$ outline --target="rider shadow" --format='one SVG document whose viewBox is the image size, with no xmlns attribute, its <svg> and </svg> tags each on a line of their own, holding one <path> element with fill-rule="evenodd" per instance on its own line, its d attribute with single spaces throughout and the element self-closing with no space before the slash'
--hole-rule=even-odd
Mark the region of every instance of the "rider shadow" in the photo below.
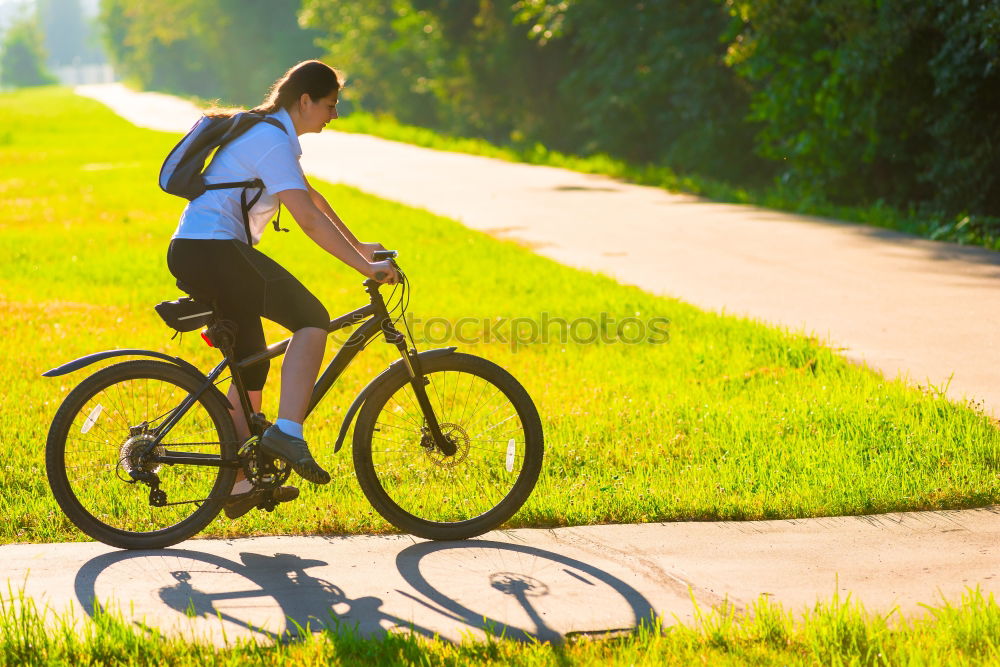
<svg viewBox="0 0 1000 667">
<path fill-rule="evenodd" d="M 612 574 L 588 563 L 554 552 L 526 545 L 486 540 L 470 540 L 457 542 L 427 542 L 414 544 L 400 552 L 396 559 L 397 569 L 409 585 L 426 597 L 426 601 L 405 593 L 409 597 L 427 608 L 491 635 L 533 643 L 538 642 L 561 643 L 571 636 L 615 636 L 632 632 L 641 627 L 655 627 L 658 622 L 657 615 L 651 603 L 636 589 Z M 421 570 L 420 563 L 423 558 L 451 550 L 461 559 L 463 551 L 470 553 L 474 550 L 490 550 L 501 562 L 506 555 L 514 560 L 537 559 L 586 586 L 606 585 L 629 606 L 633 623 L 628 626 L 591 631 L 563 633 L 551 627 L 539 605 L 540 601 L 552 592 L 550 584 L 531 574 L 495 568 L 482 583 L 485 594 L 491 589 L 513 599 L 522 610 L 534 628 L 517 627 L 473 610 L 433 586 Z"/>
<path fill-rule="evenodd" d="M 426 613 L 424 623 L 440 628 L 442 617 L 467 629 L 513 640 L 559 644 L 574 634 L 597 636 L 630 632 L 643 625 L 653 626 L 657 621 L 653 607 L 639 591 L 605 570 L 562 554 L 530 546 L 487 540 L 473 540 L 458 542 L 423 542 L 412 545 L 396 553 L 396 568 L 412 591 L 396 590 Z M 240 562 L 216 555 L 187 549 L 168 549 L 152 551 L 115 551 L 90 559 L 77 573 L 74 586 L 77 599 L 87 613 L 96 616 L 106 610 L 97 597 L 97 580 L 105 571 L 135 560 L 125 571 L 138 574 L 121 584 L 119 591 L 137 581 L 155 591 L 156 601 L 139 600 L 139 605 L 151 602 L 157 611 L 172 610 L 178 618 L 217 619 L 243 629 L 247 634 L 271 641 L 292 642 L 324 630 L 364 637 L 383 637 L 390 632 L 405 631 L 432 638 L 436 631 L 386 611 L 384 599 L 372 596 L 348 597 L 341 588 L 308 572 L 310 568 L 326 566 L 324 561 L 280 553 L 272 556 L 248 552 L 240 553 Z M 594 590 L 593 604 L 600 604 L 599 591 L 609 592 L 624 601 L 632 619 L 628 626 L 564 634 L 546 621 L 545 597 L 565 586 L 582 586 L 588 597 Z M 478 605 L 499 594 L 513 601 L 527 620 L 523 627 L 474 610 L 431 583 L 421 564 L 425 558 L 446 552 L 457 566 L 453 578 L 445 577 L 449 585 L 456 581 L 464 582 L 463 595 Z M 259 612 L 261 606 L 277 606 L 284 620 L 284 628 L 275 633 L 240 617 L 240 609 Z M 482 570 L 472 548 L 497 565 Z M 172 620 L 162 614 L 156 617 L 160 623 Z M 139 628 L 155 631 L 135 620 Z M 253 602 L 260 599 L 274 600 L 265 604 Z"/>
<path fill-rule="evenodd" d="M 129 560 L 170 557 L 194 566 L 167 571 L 174 582 L 156 590 L 160 601 L 180 616 L 191 618 L 217 618 L 247 630 L 250 634 L 269 640 L 292 642 L 332 626 L 336 632 L 351 631 L 358 636 L 377 637 L 386 635 L 385 623 L 433 638 L 434 632 L 382 611 L 383 599 L 371 596 L 348 598 L 337 585 L 309 574 L 307 568 L 327 565 L 325 561 L 304 559 L 294 554 L 276 554 L 272 556 L 245 552 L 240 554 L 242 564 L 217 555 L 189 550 L 168 549 L 159 551 L 111 552 L 88 561 L 77 573 L 75 584 L 76 597 L 84 610 L 93 617 L 106 611 L 96 594 L 97 579 L 104 570 Z M 249 601 L 261 598 L 272 598 L 285 618 L 285 629 L 276 633 L 257 626 L 220 608 L 219 603 Z M 192 569 L 205 565 L 232 572 L 253 585 L 245 590 L 203 591 L 193 583 Z M 143 570 L 149 570 L 145 564 L 136 564 Z M 148 629 L 136 620 L 136 625 Z"/>
</svg>

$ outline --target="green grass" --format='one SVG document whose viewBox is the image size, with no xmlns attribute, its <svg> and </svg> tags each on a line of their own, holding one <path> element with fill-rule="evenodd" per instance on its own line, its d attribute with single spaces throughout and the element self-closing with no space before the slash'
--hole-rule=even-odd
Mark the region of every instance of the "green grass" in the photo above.
<svg viewBox="0 0 1000 667">
<path fill-rule="evenodd" d="M 616 639 L 568 641 L 564 644 L 528 643 L 488 636 L 486 641 L 467 640 L 457 643 L 396 632 L 368 640 L 334 622 L 324 627 L 308 628 L 292 641 L 276 642 L 244 640 L 219 649 L 205 642 L 163 636 L 151 628 L 129 624 L 117 613 L 100 612 L 83 624 L 69 616 L 54 618 L 50 612 L 39 611 L 30 600 L 0 601 L 0 664 L 21 665 L 61 664 L 74 665 L 108 664 L 241 665 L 411 664 L 430 665 L 592 665 L 617 664 L 642 665 L 961 665 L 1000 664 L 1000 609 L 992 595 L 986 596 L 978 590 L 966 592 L 960 603 L 929 607 L 926 616 L 906 620 L 894 612 L 884 615 L 870 613 L 851 598 L 819 604 L 797 616 L 762 597 L 745 612 L 737 612 L 730 606 L 696 611 L 696 621 L 690 625 L 676 624 L 661 630 L 648 626 Z"/>
<path fill-rule="evenodd" d="M 705 313 L 676 300 L 655 297 L 602 276 L 571 269 L 440 217 L 368 196 L 351 188 L 317 184 L 360 237 L 396 248 L 415 289 L 410 311 L 420 318 L 562 317 L 566 319 L 611 317 L 668 318 L 668 343 L 523 344 L 515 350 L 494 340 L 460 347 L 498 362 L 521 380 L 539 407 L 547 440 L 547 459 L 536 491 L 509 526 L 549 526 L 628 522 L 799 517 L 984 506 L 1000 501 L 1000 438 L 990 419 L 971 407 L 950 402 L 933 388 L 921 392 L 848 363 L 811 337 L 779 331 L 748 320 Z M 118 347 L 150 348 L 181 355 L 207 370 L 217 358 L 194 333 L 173 341 L 151 306 L 178 295 L 163 258 L 183 202 L 158 191 L 155 174 L 177 136 L 134 128 L 100 105 L 55 87 L 0 95 L 0 239 L 0 397 L 0 438 L 6 453 L 0 472 L 1 543 L 81 540 L 57 507 L 47 486 L 43 462 L 47 426 L 66 393 L 96 367 L 51 380 L 39 373 L 87 353 Z M 354 481 L 350 452 L 331 452 L 344 410 L 362 386 L 393 358 L 394 349 L 376 342 L 359 358 L 306 425 L 316 457 L 331 470 L 335 481 L 324 488 L 303 484 L 303 498 L 272 513 L 254 512 L 237 522 L 214 521 L 206 536 L 376 532 L 392 530 L 367 504 Z M 320 251 L 298 229 L 289 234 L 267 234 L 261 248 L 295 273 L 336 314 L 364 304 L 359 276 Z M 276 390 L 265 394 L 265 413 L 275 415 Z M 285 336 L 278 327 L 267 328 L 271 340 Z M 281 375 L 275 366 L 270 387 Z"/>
<path fill-rule="evenodd" d="M 804 194 L 779 185 L 763 188 L 747 188 L 695 174 L 680 175 L 667 165 L 632 163 L 603 154 L 584 156 L 562 153 L 549 149 L 540 143 L 528 144 L 495 145 L 483 139 L 453 136 L 421 127 L 401 124 L 389 115 L 355 111 L 334 123 L 334 130 L 370 134 L 398 141 L 437 149 L 481 155 L 511 161 L 565 168 L 581 172 L 606 175 L 635 183 L 703 196 L 717 201 L 755 205 L 802 214 L 860 223 L 906 232 L 934 240 L 981 246 L 993 250 L 1000 250 L 1000 220 L 982 215 L 954 214 L 914 209 L 900 210 L 880 200 L 866 206 L 836 205 L 814 194 Z"/>
</svg>

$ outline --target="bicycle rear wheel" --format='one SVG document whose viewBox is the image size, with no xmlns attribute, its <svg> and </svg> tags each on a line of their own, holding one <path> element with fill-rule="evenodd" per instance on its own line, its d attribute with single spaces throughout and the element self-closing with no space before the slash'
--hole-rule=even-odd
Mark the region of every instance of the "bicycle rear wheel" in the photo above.
<svg viewBox="0 0 1000 667">
<path fill-rule="evenodd" d="M 375 509 L 389 522 L 404 531 L 429 539 L 465 539 L 492 530 L 511 517 L 529 497 L 540 473 L 543 455 L 543 434 L 537 410 L 524 388 L 506 371 L 490 361 L 467 354 L 452 354 L 422 361 L 424 376 L 429 382 L 425 389 L 444 435 L 457 445 L 457 454 L 446 458 L 433 444 L 407 375 L 396 377 L 374 391 L 363 406 L 356 423 L 353 447 L 354 463 L 361 488 Z"/>
<path fill-rule="evenodd" d="M 196 376 L 171 363 L 142 360 L 124 362 L 102 369 L 86 379 L 69 394 L 52 420 L 46 447 L 46 465 L 49 484 L 61 509 L 80 530 L 97 540 L 119 548 L 160 548 L 180 542 L 199 532 L 213 520 L 222 508 L 222 499 L 204 500 L 227 495 L 235 480 L 235 469 L 181 464 L 165 465 L 138 458 L 143 446 L 152 440 L 156 428 L 164 423 L 187 395 L 194 393 L 202 383 Z M 229 411 L 218 394 L 207 390 L 158 445 L 155 453 L 202 454 L 229 457 L 237 450 L 236 434 Z M 128 470 L 155 472 L 170 504 L 158 507 L 151 505 L 148 485 L 133 482 Z"/>
</svg>

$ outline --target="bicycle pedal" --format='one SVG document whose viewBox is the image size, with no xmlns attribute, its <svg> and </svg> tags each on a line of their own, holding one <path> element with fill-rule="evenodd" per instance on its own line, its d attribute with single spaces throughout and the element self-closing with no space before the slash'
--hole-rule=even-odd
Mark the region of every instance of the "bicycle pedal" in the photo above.
<svg viewBox="0 0 1000 667">
<path fill-rule="evenodd" d="M 270 498 L 263 499 L 255 505 L 255 508 L 263 510 L 268 512 L 272 512 L 279 503 L 275 499 Z"/>
</svg>

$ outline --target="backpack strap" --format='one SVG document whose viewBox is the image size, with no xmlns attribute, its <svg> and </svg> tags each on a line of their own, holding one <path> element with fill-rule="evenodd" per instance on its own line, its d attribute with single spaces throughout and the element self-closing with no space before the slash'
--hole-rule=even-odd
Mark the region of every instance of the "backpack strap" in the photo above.
<svg viewBox="0 0 1000 667">
<path fill-rule="evenodd" d="M 245 181 L 216 183 L 204 185 L 206 190 L 242 188 L 241 197 L 241 211 L 245 229 L 247 244 L 253 246 L 252 235 L 249 219 L 249 211 L 255 205 L 262 195 L 264 190 L 264 183 L 258 178 Z M 287 134 L 287 131 L 278 119 L 267 117 L 261 117 L 258 121 L 267 123 L 281 130 Z M 272 222 L 276 231 L 290 231 L 279 227 L 280 213 L 280 201 L 279 203 L 278 215 Z M 251 199 L 247 200 L 247 189 L 256 189 L 257 191 Z"/>
<path fill-rule="evenodd" d="M 251 229 L 249 219 L 249 211 L 262 195 L 264 190 L 264 183 L 259 179 L 254 179 L 245 183 L 248 185 L 241 191 L 241 210 L 246 233 L 247 244 L 253 246 Z M 256 192 L 249 202 L 247 200 L 247 193 L 249 188 L 255 188 Z"/>
<path fill-rule="evenodd" d="M 264 186 L 263 182 L 259 178 L 247 181 L 214 184 L 206 186 L 206 189 L 218 189 L 243 188 L 241 195 L 241 211 L 244 223 L 246 237 L 248 245 L 252 245 L 252 238 L 249 219 L 249 211 L 253 207 L 263 194 Z M 275 231 L 281 231 L 288 232 L 289 230 L 280 226 L 281 205 L 279 201 L 278 214 L 272 222 Z M 247 190 L 256 189 L 257 191 L 249 201 L 247 199 Z"/>
<path fill-rule="evenodd" d="M 205 185 L 206 190 L 226 189 L 244 187 L 242 188 L 256 187 L 258 183 L 261 183 L 259 179 L 253 179 L 253 180 L 234 182 L 230 182 L 210 184 Z"/>
</svg>

